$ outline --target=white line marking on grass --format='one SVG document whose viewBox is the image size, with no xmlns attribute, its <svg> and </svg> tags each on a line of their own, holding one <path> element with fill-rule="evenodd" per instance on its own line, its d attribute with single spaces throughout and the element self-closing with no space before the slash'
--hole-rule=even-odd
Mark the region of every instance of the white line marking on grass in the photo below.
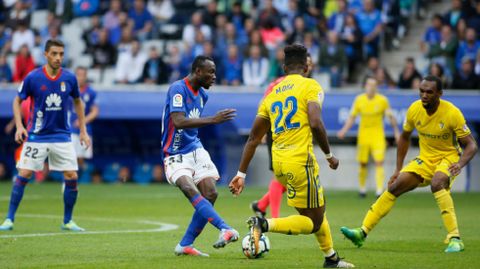
<svg viewBox="0 0 480 269">
<path fill-rule="evenodd" d="M 102 234 L 109 234 L 132 233 L 142 233 L 163 232 L 177 229 L 178 225 L 160 222 L 156 221 L 144 220 L 132 220 L 114 219 L 106 218 L 84 217 L 79 217 L 76 219 L 82 219 L 95 221 L 108 222 L 116 222 L 140 224 L 153 225 L 157 226 L 157 228 L 145 229 L 137 229 L 115 230 L 96 231 L 74 232 L 64 231 L 66 232 L 42 233 L 21 234 L 9 235 L 0 235 L 0 238 L 12 238 L 35 237 L 60 236 L 79 235 Z M 56 219 L 60 219 L 63 217 L 53 215 L 31 214 L 18 214 L 18 216 L 30 218 Z"/>
</svg>

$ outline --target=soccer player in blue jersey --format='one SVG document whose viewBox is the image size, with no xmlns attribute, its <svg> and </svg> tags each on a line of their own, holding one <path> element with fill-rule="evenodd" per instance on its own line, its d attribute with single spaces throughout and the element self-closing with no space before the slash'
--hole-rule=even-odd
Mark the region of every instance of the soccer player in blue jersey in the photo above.
<svg viewBox="0 0 480 269">
<path fill-rule="evenodd" d="M 204 107 L 209 97 L 204 89 L 209 89 L 216 79 L 215 73 L 216 68 L 212 59 L 205 56 L 197 56 L 193 62 L 190 74 L 186 77 L 173 83 L 168 90 L 163 116 L 162 141 L 166 177 L 169 183 L 178 187 L 189 200 L 195 209 L 191 222 L 183 238 L 175 248 L 175 255 L 207 256 L 209 255 L 194 248 L 192 244 L 208 222 L 220 230 L 219 239 L 214 243 L 213 248 L 220 248 L 231 242 L 237 241 L 239 236 L 238 232 L 225 223 L 213 207 L 217 194 L 215 184 L 219 177 L 219 174 L 207 151 L 203 147 L 198 137 L 198 128 L 212 124 L 218 124 L 231 120 L 235 117 L 236 109 L 227 109 L 219 111 L 213 116 L 201 117 Z"/>
<path fill-rule="evenodd" d="M 78 116 L 80 132 L 79 138 L 85 147 L 90 146 L 90 139 L 87 133 L 85 124 L 84 109 L 80 96 L 77 80 L 74 74 L 61 68 L 64 55 L 64 44 L 57 40 L 47 40 L 44 54 L 47 60 L 47 64 L 29 73 L 18 89 L 18 95 L 13 102 L 13 110 L 16 127 L 15 139 L 19 144 L 25 141 L 19 162 L 17 163 L 18 173 L 12 189 L 8 213 L 5 221 L 0 226 L 0 230 L 12 230 L 16 211 L 23 197 L 24 189 L 32 175 L 33 171 L 39 171 L 43 169 L 44 163 L 48 156 L 49 170 L 62 171 L 65 180 L 64 197 L 64 217 L 62 229 L 73 231 L 85 231 L 72 220 L 73 209 L 78 195 L 77 184 L 77 172 L 78 166 L 74 147 L 71 141 L 71 132 L 68 120 L 69 98 L 73 96 L 75 109 Z M 23 125 L 20 112 L 22 101 L 31 97 L 31 115 L 26 130 Z"/>
<path fill-rule="evenodd" d="M 92 128 L 91 123 L 97 118 L 99 111 L 96 98 L 97 94 L 88 83 L 87 78 L 87 69 L 84 67 L 77 67 L 75 71 L 76 76 L 78 83 L 80 93 L 80 97 L 84 104 L 85 116 L 85 121 L 87 132 L 91 139 L 92 135 Z M 75 108 L 72 104 L 70 111 L 70 123 L 72 134 L 72 141 L 74 145 L 77 156 L 78 163 L 81 172 L 84 168 L 84 159 L 91 159 L 93 155 L 93 151 L 92 146 L 88 147 L 85 147 L 81 145 L 79 134 L 80 134 L 79 123 L 78 117 L 75 111 Z"/>
</svg>

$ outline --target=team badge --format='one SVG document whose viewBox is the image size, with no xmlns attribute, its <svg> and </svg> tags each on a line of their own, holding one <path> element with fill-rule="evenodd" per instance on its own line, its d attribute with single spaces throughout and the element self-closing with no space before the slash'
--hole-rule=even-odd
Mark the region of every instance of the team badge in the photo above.
<svg viewBox="0 0 480 269">
<path fill-rule="evenodd" d="M 444 124 L 445 123 L 441 122 L 439 124 L 440 129 L 444 129 Z"/>
<path fill-rule="evenodd" d="M 61 92 L 65 92 L 66 91 L 66 87 L 64 82 L 61 82 Z"/>
<path fill-rule="evenodd" d="M 468 132 L 469 132 L 469 129 L 466 123 L 465 125 L 464 123 L 463 127 L 463 131 Z"/>
<path fill-rule="evenodd" d="M 175 94 L 173 98 L 173 107 L 182 107 L 183 103 L 183 98 L 181 94 Z"/>
</svg>

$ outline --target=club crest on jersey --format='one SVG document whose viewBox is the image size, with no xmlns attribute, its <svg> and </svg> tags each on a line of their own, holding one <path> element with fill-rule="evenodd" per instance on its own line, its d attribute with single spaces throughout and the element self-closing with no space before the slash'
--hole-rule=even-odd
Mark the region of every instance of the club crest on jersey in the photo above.
<svg viewBox="0 0 480 269">
<path fill-rule="evenodd" d="M 469 126 L 468 128 L 467 124 L 464 124 L 462 129 L 463 129 L 464 132 L 469 132 Z"/>
<path fill-rule="evenodd" d="M 66 90 L 65 82 L 61 82 L 61 92 L 65 92 Z"/>
<path fill-rule="evenodd" d="M 439 124 L 440 129 L 444 129 L 444 123 L 441 121 Z"/>
<path fill-rule="evenodd" d="M 49 95 L 46 100 L 47 108 L 44 110 L 49 111 L 58 111 L 62 109 L 62 107 L 60 106 L 62 102 L 61 98 L 58 94 L 54 93 L 53 93 Z"/>
<path fill-rule="evenodd" d="M 175 94 L 173 98 L 173 107 L 182 107 L 183 103 L 183 98 L 181 94 Z"/>
</svg>

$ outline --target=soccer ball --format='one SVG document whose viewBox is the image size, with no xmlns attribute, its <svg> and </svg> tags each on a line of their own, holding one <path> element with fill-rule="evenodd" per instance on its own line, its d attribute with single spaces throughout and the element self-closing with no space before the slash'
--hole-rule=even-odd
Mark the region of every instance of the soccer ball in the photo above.
<svg viewBox="0 0 480 269">
<path fill-rule="evenodd" d="M 264 257 L 269 252 L 270 248 L 270 242 L 268 237 L 264 234 L 262 234 L 262 235 L 259 242 L 259 249 L 257 255 L 255 255 L 253 250 L 252 250 L 250 246 L 250 242 L 251 234 L 249 233 L 243 238 L 242 243 L 242 250 L 245 256 L 249 259 L 255 259 Z"/>
</svg>

